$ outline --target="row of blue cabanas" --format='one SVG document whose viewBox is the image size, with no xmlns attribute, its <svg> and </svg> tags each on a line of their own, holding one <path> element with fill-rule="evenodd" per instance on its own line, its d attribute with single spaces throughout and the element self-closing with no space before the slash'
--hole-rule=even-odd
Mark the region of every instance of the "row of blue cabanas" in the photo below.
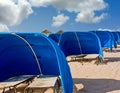
<svg viewBox="0 0 120 93">
<path fill-rule="evenodd" d="M 21 75 L 45 75 L 60 76 L 62 84 L 63 93 L 73 93 L 73 82 L 69 66 L 64 55 L 64 54 L 57 45 L 56 43 L 47 37 L 41 34 L 37 33 L 0 33 L 0 72 L 0 82 L 1 82 L 11 77 Z"/>
<path fill-rule="evenodd" d="M 62 34 L 57 35 L 55 34 L 49 38 L 39 33 L 0 33 L 0 82 L 1 82 L 11 77 L 21 75 L 51 75 L 56 76 L 56 75 L 61 77 L 62 87 L 64 93 L 72 93 L 73 91 L 73 82 L 69 66 L 66 60 L 66 56 L 72 55 L 87 54 L 98 54 L 102 57 L 104 58 L 102 48 L 106 47 L 111 49 L 109 50 L 112 50 L 113 45 L 115 47 L 116 42 L 120 42 L 119 36 L 120 34 L 119 32 L 113 32 L 111 35 L 111 32 L 105 31 L 107 32 L 101 31 L 90 31 L 88 32 L 65 32 Z M 55 42 L 54 43 L 54 38 L 56 38 Z M 52 37 L 53 40 L 49 39 Z"/>
<path fill-rule="evenodd" d="M 110 50 L 111 52 L 112 50 L 113 45 L 115 48 L 117 47 L 114 37 L 112 33 L 108 31 L 90 31 L 96 34 L 99 38 L 101 43 L 102 48 L 109 48 Z"/>
<path fill-rule="evenodd" d="M 83 32 L 73 31 L 75 32 L 69 31 L 67 32 L 65 32 L 61 34 L 52 34 L 48 36 L 48 37 L 53 39 L 59 46 L 66 56 L 73 55 L 88 54 L 98 54 L 102 57 L 104 58 L 103 53 L 102 47 L 103 48 L 109 48 L 111 52 L 113 50 L 113 46 L 115 48 L 117 48 L 117 43 L 119 43 L 120 41 L 120 32 L 116 32 L 102 31 L 95 31 Z"/>
<path fill-rule="evenodd" d="M 103 48 L 108 48 L 112 51 L 113 46 L 115 48 L 117 48 L 117 44 L 120 43 L 120 32 L 115 32 L 117 31 L 112 32 L 108 31 L 90 31 L 93 32 L 96 34 L 97 34 L 98 38 L 99 37 L 102 47 Z"/>
</svg>

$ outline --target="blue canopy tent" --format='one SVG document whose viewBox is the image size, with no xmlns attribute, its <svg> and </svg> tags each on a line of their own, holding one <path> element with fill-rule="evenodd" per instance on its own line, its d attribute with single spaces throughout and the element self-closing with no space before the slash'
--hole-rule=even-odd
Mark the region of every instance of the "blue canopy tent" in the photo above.
<svg viewBox="0 0 120 93">
<path fill-rule="evenodd" d="M 61 37 L 59 45 L 62 50 L 66 56 L 74 55 L 87 54 L 99 54 L 102 58 L 103 56 L 103 54 L 100 42 L 98 38 L 94 33 L 88 32 L 66 32 L 62 34 Z"/>
<path fill-rule="evenodd" d="M 118 42 L 118 40 L 119 36 L 117 32 L 112 32 L 113 35 L 116 42 Z"/>
<path fill-rule="evenodd" d="M 73 89 L 73 83 L 70 71 L 68 64 L 64 55 L 57 45 L 53 41 L 49 39 L 45 36 L 40 34 L 33 34 L 35 33 L 27 34 L 23 33 L 15 34 L 5 33 L 1 33 L 0 36 L 0 75 L 0 81 L 2 81 L 8 78 L 19 75 L 41 75 L 39 74 L 46 75 L 60 75 L 61 77 L 62 86 L 63 90 L 64 93 L 72 93 Z"/>
<path fill-rule="evenodd" d="M 117 32 L 118 36 L 118 40 L 117 41 L 119 45 L 120 43 L 120 32 Z"/>
<path fill-rule="evenodd" d="M 112 50 L 112 38 L 110 32 L 106 31 L 90 31 L 93 32 L 99 37 L 101 44 L 102 48 L 109 48 L 111 52 Z"/>
<path fill-rule="evenodd" d="M 60 39 L 61 34 L 49 34 L 51 35 L 47 36 L 53 40 L 58 44 Z"/>
<path fill-rule="evenodd" d="M 115 48 L 117 48 L 117 44 L 114 36 L 112 32 L 109 32 L 111 36 L 112 42 L 112 46 Z"/>
<path fill-rule="evenodd" d="M 116 49 L 117 47 L 117 45 L 119 36 L 117 32 L 110 32 L 113 34 L 116 45 Z"/>
</svg>

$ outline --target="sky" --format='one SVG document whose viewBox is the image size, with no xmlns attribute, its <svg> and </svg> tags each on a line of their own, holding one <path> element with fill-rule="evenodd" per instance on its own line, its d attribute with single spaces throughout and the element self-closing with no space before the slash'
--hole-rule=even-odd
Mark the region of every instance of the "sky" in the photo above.
<svg viewBox="0 0 120 93">
<path fill-rule="evenodd" d="M 120 0 L 0 0 L 0 32 L 41 32 L 46 29 L 54 33 L 58 32 L 59 30 L 68 31 L 85 31 L 98 30 L 103 30 L 120 31 Z"/>
</svg>

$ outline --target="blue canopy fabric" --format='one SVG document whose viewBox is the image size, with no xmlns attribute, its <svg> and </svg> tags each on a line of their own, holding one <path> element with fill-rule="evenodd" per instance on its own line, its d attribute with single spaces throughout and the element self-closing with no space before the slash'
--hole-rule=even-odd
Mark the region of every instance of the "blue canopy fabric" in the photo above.
<svg viewBox="0 0 120 93">
<path fill-rule="evenodd" d="M 120 32 L 117 31 L 118 37 L 117 43 L 118 42 L 120 45 Z"/>
<path fill-rule="evenodd" d="M 102 48 L 110 48 L 110 51 L 112 51 L 112 38 L 110 32 L 106 31 L 90 31 L 93 32 L 99 37 L 101 44 Z"/>
<path fill-rule="evenodd" d="M 119 36 L 117 32 L 112 32 L 113 35 L 116 42 L 118 42 L 118 40 Z"/>
<path fill-rule="evenodd" d="M 117 44 L 115 40 L 114 36 L 112 32 L 109 32 L 111 36 L 112 42 L 112 46 L 115 48 L 117 48 Z"/>
<path fill-rule="evenodd" d="M 47 36 L 53 40 L 58 44 L 60 39 L 61 34 L 49 34 L 51 35 Z"/>
<path fill-rule="evenodd" d="M 0 81 L 2 81 L 10 77 L 20 75 L 37 75 L 41 74 L 46 75 L 60 75 L 62 84 L 63 92 L 66 93 L 72 93 L 73 91 L 73 82 L 69 66 L 63 53 L 57 45 L 56 43 L 51 40 L 47 37 L 41 34 L 35 33 L 21 33 L 15 34 L 5 33 L 1 33 L 0 36 L 0 75 Z M 36 55 L 37 58 L 39 63 L 39 67 L 35 58 L 35 55 Z M 22 38 L 26 40 L 29 43 L 28 45 Z M 30 47 L 31 46 L 33 48 L 31 49 Z M 34 51 L 35 53 L 34 55 L 33 51 Z M 31 45 L 29 47 L 29 44 Z M 40 65 L 40 70 L 39 68 Z"/>
<path fill-rule="evenodd" d="M 66 56 L 74 55 L 87 54 L 99 54 L 102 58 L 103 56 L 103 54 L 101 46 L 99 39 L 94 33 L 88 32 L 64 32 L 61 36 L 61 37 L 59 45 L 62 50 Z"/>
</svg>

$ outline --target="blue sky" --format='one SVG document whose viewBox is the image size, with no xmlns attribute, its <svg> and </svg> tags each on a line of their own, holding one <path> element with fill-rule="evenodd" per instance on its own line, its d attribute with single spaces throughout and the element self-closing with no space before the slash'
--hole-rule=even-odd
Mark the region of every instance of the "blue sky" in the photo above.
<svg viewBox="0 0 120 93">
<path fill-rule="evenodd" d="M 117 31 L 115 30 L 120 30 L 120 10 L 119 12 L 120 6 L 120 0 L 0 0 L 0 29 L 1 27 L 0 31 L 20 32 L 40 32 L 46 29 L 54 33 L 62 29 L 62 30 L 67 31 L 87 31 L 101 29 L 107 29 Z"/>
</svg>

